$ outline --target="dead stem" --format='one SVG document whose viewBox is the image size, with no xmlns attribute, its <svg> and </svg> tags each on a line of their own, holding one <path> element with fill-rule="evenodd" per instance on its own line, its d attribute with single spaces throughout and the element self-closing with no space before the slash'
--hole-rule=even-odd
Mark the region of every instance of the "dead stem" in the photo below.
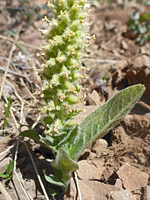
<svg viewBox="0 0 150 200">
<path fill-rule="evenodd" d="M 46 191 L 40 176 L 39 174 L 36 166 L 34 160 L 30 151 L 25 141 L 24 140 L 24 144 L 29 155 L 33 166 L 37 177 L 41 186 L 42 189 L 45 196 L 46 200 L 49 200 L 49 198 Z M 23 111 L 24 106 L 22 103 L 21 112 L 21 117 L 20 124 L 23 124 L 24 123 L 24 119 L 25 119 Z M 18 132 L 21 132 L 21 128 L 20 131 Z"/>
<path fill-rule="evenodd" d="M 20 140 L 20 138 L 18 138 L 17 141 L 15 153 L 14 160 L 14 167 L 13 171 L 17 178 L 17 179 L 21 186 L 23 191 L 24 191 L 24 193 L 26 196 L 28 200 L 33 200 L 33 198 L 31 197 L 29 193 L 27 193 L 26 189 L 25 191 L 25 187 L 22 179 L 21 181 L 16 171 L 16 163 L 18 155 L 19 146 Z M 24 118 L 25 119 L 23 114 L 24 104 L 22 101 L 21 107 L 21 111 L 20 116 L 21 114 L 20 119 L 20 123 L 18 132 L 20 133 L 21 131 L 21 127 L 24 122 Z"/>
<path fill-rule="evenodd" d="M 25 72 L 25 75 L 20 74 L 20 73 L 9 70 L 8 69 L 7 73 L 20 77 L 26 79 L 26 81 L 27 81 L 31 84 L 32 84 L 37 88 L 39 89 L 41 87 L 39 86 L 29 79 L 29 78 Z M 0 71 L 1 71 L 5 72 L 6 70 L 4 68 L 0 67 Z M 24 70 L 23 69 L 23 71 L 24 71 Z"/>
<path fill-rule="evenodd" d="M 90 61 L 101 63 L 105 63 L 116 64 L 117 60 L 109 60 L 105 59 L 107 60 L 103 59 L 97 59 L 89 58 Z"/>
<path fill-rule="evenodd" d="M 79 195 L 79 200 L 82 200 L 82 198 L 79 184 L 77 174 L 78 173 L 74 172 L 76 185 L 77 189 L 78 197 Z"/>
<path fill-rule="evenodd" d="M 13 53 L 15 49 L 15 42 L 18 40 L 19 36 L 22 26 L 22 24 L 18 29 L 18 31 L 16 35 L 15 39 L 13 43 L 10 51 L 8 60 L 7 64 L 6 69 L 2 83 L 0 93 L 0 99 L 1 101 L 1 97 L 2 95 L 3 89 L 7 75 L 9 68 L 10 62 L 11 64 L 11 59 L 13 55 Z"/>
<path fill-rule="evenodd" d="M 22 41 L 18 41 L 18 43 L 22 44 L 22 45 L 33 49 L 40 50 L 40 48 L 36 46 L 29 44 L 26 43 Z M 0 34 L 0 38 L 8 41 L 13 42 L 14 40 L 8 37 L 1 35 Z"/>
<path fill-rule="evenodd" d="M 30 157 L 32 163 L 35 171 L 36 173 L 36 175 L 38 179 L 42 189 L 45 196 L 46 200 L 49 200 L 49 198 L 43 184 L 39 174 L 36 166 L 31 153 L 25 141 L 24 142 L 25 146 L 28 153 Z"/>
<path fill-rule="evenodd" d="M 1 182 L 0 183 L 0 190 L 3 195 L 4 196 L 6 200 L 12 200 L 8 193 Z"/>
<path fill-rule="evenodd" d="M 31 97 L 37 102 L 37 101 L 36 97 L 32 94 L 24 82 L 22 78 L 20 78 L 21 83 L 23 84 L 26 89 L 26 90 Z"/>
<path fill-rule="evenodd" d="M 5 154 L 11 150 L 14 146 L 14 144 L 10 146 L 9 146 L 6 150 L 0 153 L 0 157 L 1 156 Z"/>
<path fill-rule="evenodd" d="M 23 179 L 22 181 L 20 180 L 16 171 L 16 163 L 18 152 L 19 146 L 19 142 L 20 138 L 17 139 L 17 144 L 15 153 L 14 164 L 14 171 L 13 169 L 15 176 L 16 174 L 16 177 L 22 189 L 28 200 L 33 200 L 31 196 L 31 199 L 30 196 L 25 189 L 23 182 Z M 14 121 L 15 124 L 18 131 L 16 132 L 18 132 L 18 136 L 15 137 L 18 137 L 19 136 L 20 130 L 20 126 L 22 125 L 19 125 L 11 109 L 10 108 L 10 112 Z M 8 101 L 4 93 L 3 94 L 6 102 L 8 103 Z M 22 114 L 21 115 L 22 117 Z"/>
</svg>

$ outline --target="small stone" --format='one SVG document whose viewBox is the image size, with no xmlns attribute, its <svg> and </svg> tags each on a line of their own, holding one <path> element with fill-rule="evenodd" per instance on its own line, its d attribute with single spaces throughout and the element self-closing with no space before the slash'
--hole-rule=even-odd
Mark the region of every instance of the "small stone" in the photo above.
<svg viewBox="0 0 150 200">
<path fill-rule="evenodd" d="M 5 159 L 0 162 L 0 174 L 1 174 L 5 173 L 8 166 L 12 159 L 10 157 L 6 157 Z"/>
<path fill-rule="evenodd" d="M 121 190 L 113 185 L 110 185 L 106 184 L 96 181 L 89 181 L 91 180 L 84 181 L 82 180 L 80 181 L 79 182 L 80 185 L 85 184 L 92 190 L 95 195 L 95 196 L 94 200 L 107 200 L 107 196 L 109 192 L 114 191 L 119 191 Z M 84 194 L 81 189 L 81 195 L 84 196 Z M 85 199 L 88 200 L 88 199 L 89 198 Z"/>
<path fill-rule="evenodd" d="M 92 93 L 89 93 L 87 99 L 88 97 L 88 101 L 89 105 L 98 105 L 99 107 L 100 103 L 100 98 L 98 92 L 95 90 L 93 90 Z"/>
<path fill-rule="evenodd" d="M 137 189 L 139 189 L 146 186 L 147 182 L 148 182 L 149 176 L 147 173 L 143 172 L 136 168 L 132 166 L 131 166 L 127 163 L 121 167 L 117 172 L 117 174 L 122 181 L 125 188 L 129 190 L 129 191 L 133 191 Z"/>
<path fill-rule="evenodd" d="M 92 0 L 92 4 L 95 8 L 99 9 L 100 8 L 100 4 L 97 0 L 94 0 L 93 2 Z"/>
<path fill-rule="evenodd" d="M 108 193 L 108 200 L 136 200 L 136 198 L 134 194 L 133 196 L 129 190 L 124 190 L 122 191 L 112 191 Z"/>
<path fill-rule="evenodd" d="M 108 144 L 106 140 L 102 139 L 97 139 L 99 140 L 95 140 L 97 141 L 93 143 L 91 151 L 94 152 L 99 155 L 100 154 L 107 148 Z"/>
<path fill-rule="evenodd" d="M 128 48 L 128 46 L 126 42 L 124 41 L 122 41 L 121 44 L 122 49 L 127 50 Z"/>
<path fill-rule="evenodd" d="M 104 169 L 103 164 L 101 161 L 97 160 L 93 161 L 84 160 L 80 161 L 79 162 L 79 170 L 77 172 L 79 179 L 83 180 L 94 179 L 101 179 L 102 174 Z"/>
<path fill-rule="evenodd" d="M 122 181 L 119 179 L 117 179 L 115 185 L 117 187 L 121 189 L 122 189 Z"/>
<path fill-rule="evenodd" d="M 113 185 L 110 185 L 102 183 L 98 181 L 84 180 L 79 180 L 79 185 L 81 193 L 82 200 L 108 200 L 107 196 L 109 192 L 114 191 L 120 191 L 120 189 Z M 74 200 L 76 195 L 76 187 L 74 182 L 72 178 L 71 180 L 70 185 L 70 190 L 68 190 L 68 195 L 66 192 L 65 200 Z M 124 199 L 119 199 L 122 200 Z"/>
<path fill-rule="evenodd" d="M 150 186 L 146 186 L 144 189 L 144 195 L 143 200 L 150 200 Z"/>
<path fill-rule="evenodd" d="M 138 68 L 142 68 L 144 66 L 149 67 L 150 59 L 150 57 L 147 55 L 143 55 L 136 57 L 133 61 L 133 65 L 137 67 Z"/>
<path fill-rule="evenodd" d="M 91 188 L 87 185 L 82 182 L 82 184 L 80 184 L 80 188 L 82 197 L 82 200 L 95 200 L 95 195 Z"/>
</svg>

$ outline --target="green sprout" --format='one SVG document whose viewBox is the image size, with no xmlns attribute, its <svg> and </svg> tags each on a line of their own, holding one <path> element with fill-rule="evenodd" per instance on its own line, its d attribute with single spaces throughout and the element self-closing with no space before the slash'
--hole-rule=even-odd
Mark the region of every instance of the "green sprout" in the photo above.
<svg viewBox="0 0 150 200">
<path fill-rule="evenodd" d="M 46 175 L 44 170 L 44 174 L 47 181 L 58 186 L 63 187 L 65 191 L 69 184 L 72 173 L 79 169 L 77 161 L 80 156 L 86 147 L 95 140 L 104 136 L 117 124 L 118 124 L 123 117 L 128 114 L 143 93 L 145 89 L 144 85 L 139 84 L 129 87 L 117 93 L 114 97 L 84 119 L 81 124 L 77 123 L 75 118 L 80 111 L 76 104 L 83 99 L 80 95 L 82 90 L 81 81 L 84 77 L 82 73 L 82 61 L 87 57 L 86 48 L 89 44 L 89 39 L 93 38 L 89 34 L 85 32 L 85 27 L 88 25 L 87 18 L 89 14 L 90 3 L 86 0 L 53 0 L 52 4 L 48 3 L 48 7 L 53 11 L 53 19 L 46 18 L 43 20 L 47 22 L 47 28 L 40 31 L 45 36 L 45 44 L 42 48 L 41 56 L 43 57 L 44 63 L 41 67 L 39 74 L 43 80 L 43 86 L 40 91 L 37 92 L 40 96 L 42 104 L 41 107 L 41 112 L 43 116 L 42 120 L 45 127 L 44 135 L 37 134 L 35 130 L 28 130 L 21 133 L 21 135 L 31 138 L 36 142 L 53 151 L 55 159 L 51 163 L 51 165 L 54 169 L 55 174 Z"/>
<path fill-rule="evenodd" d="M 5 115 L 4 126 L 3 127 L 4 131 L 3 136 L 6 136 L 6 131 L 7 121 L 9 114 L 11 106 L 13 100 L 12 100 L 10 96 L 7 104 L 7 106 Z"/>
<path fill-rule="evenodd" d="M 12 160 L 9 164 L 6 170 L 6 173 L 0 174 L 0 178 L 7 179 L 7 180 L 11 180 L 12 176 L 12 174 L 14 166 L 14 160 Z"/>
</svg>

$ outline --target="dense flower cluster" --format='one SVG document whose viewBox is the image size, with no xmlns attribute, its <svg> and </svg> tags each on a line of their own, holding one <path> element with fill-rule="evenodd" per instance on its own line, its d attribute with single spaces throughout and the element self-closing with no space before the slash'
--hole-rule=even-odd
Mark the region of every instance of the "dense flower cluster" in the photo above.
<svg viewBox="0 0 150 200">
<path fill-rule="evenodd" d="M 52 3 L 48 3 L 48 6 L 51 10 L 53 14 L 53 17 L 50 21 L 47 17 L 43 20 L 47 22 L 47 28 L 40 31 L 45 36 L 46 42 L 45 46 L 42 47 L 42 52 L 41 54 L 45 61 L 41 68 L 40 73 L 45 81 L 41 91 L 40 92 L 41 96 L 44 98 L 45 104 L 42 109 L 45 114 L 44 121 L 47 127 L 46 133 L 52 135 L 58 134 L 70 129 L 75 123 L 73 119 L 79 111 L 78 109 L 74 108 L 74 104 L 78 103 L 81 99 L 79 95 L 81 88 L 79 81 L 82 77 L 81 70 L 82 72 L 82 63 L 83 57 L 86 57 L 85 49 L 89 44 L 90 36 L 83 30 L 85 26 L 89 25 L 86 19 L 88 16 L 90 4 L 85 0 L 53 0 Z"/>
</svg>

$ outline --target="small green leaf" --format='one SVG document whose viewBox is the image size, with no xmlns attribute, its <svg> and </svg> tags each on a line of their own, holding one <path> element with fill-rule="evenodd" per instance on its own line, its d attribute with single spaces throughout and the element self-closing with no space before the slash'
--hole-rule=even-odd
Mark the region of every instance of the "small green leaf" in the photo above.
<svg viewBox="0 0 150 200">
<path fill-rule="evenodd" d="M 65 187 L 65 185 L 61 182 L 63 181 L 60 181 L 58 177 L 54 176 L 53 174 L 47 175 L 46 174 L 45 169 L 43 172 L 44 174 L 44 178 L 45 176 L 46 181 L 50 183 L 61 187 Z"/>
<path fill-rule="evenodd" d="M 51 162 L 52 167 L 54 167 L 54 168 L 59 176 L 59 180 L 62 180 L 63 185 L 64 183 L 64 185 L 66 189 L 68 185 L 71 177 L 71 173 L 74 172 L 79 169 L 79 167 L 76 161 L 72 160 L 69 156 L 65 150 L 60 148 L 57 153 L 55 160 Z"/>
<path fill-rule="evenodd" d="M 14 160 L 12 160 L 9 164 L 6 171 L 6 175 L 10 176 L 12 174 L 14 166 Z"/>
<path fill-rule="evenodd" d="M 9 114 L 11 106 L 13 100 L 12 100 L 10 96 L 9 98 L 6 110 L 4 124 L 4 132 L 3 136 L 7 135 L 6 134 L 6 131 L 5 130 L 7 125 L 7 121 Z"/>
<path fill-rule="evenodd" d="M 21 136 L 28 137 L 32 139 L 36 142 L 38 143 L 42 143 L 42 141 L 40 140 L 42 140 L 40 135 L 39 135 L 35 132 L 37 131 L 33 129 L 31 130 L 26 130 L 20 133 Z"/>
<path fill-rule="evenodd" d="M 8 177 L 8 175 L 6 174 L 0 174 L 0 178 L 2 178 L 7 179 Z"/>
<path fill-rule="evenodd" d="M 23 53 L 27 54 L 28 53 L 26 49 L 23 45 L 18 42 L 15 43 L 16 47 L 18 47 Z"/>
<path fill-rule="evenodd" d="M 70 147 L 71 145 L 69 152 L 70 157 L 74 160 L 78 159 L 80 155 L 87 146 L 98 138 L 102 138 L 105 135 L 115 126 L 127 115 L 142 95 L 145 90 L 145 86 L 140 84 L 136 84 L 138 85 L 131 86 L 119 92 L 108 101 L 102 106 L 100 107 L 95 111 L 86 117 L 80 125 L 78 129 L 78 131 L 75 137 L 74 136 L 74 140 L 72 143 L 72 138 L 70 138 Z"/>
<path fill-rule="evenodd" d="M 36 130 L 32 129 L 33 130 L 27 130 L 20 133 L 21 136 L 30 138 L 34 140 L 36 142 L 49 149 L 49 150 L 53 150 L 51 151 L 56 152 L 56 150 L 54 146 L 52 146 L 52 143 L 50 146 L 50 138 L 48 142 L 47 139 L 43 137 L 39 134 L 37 134 Z"/>
<path fill-rule="evenodd" d="M 14 166 L 14 160 L 12 160 L 9 164 L 8 166 L 5 174 L 0 174 L 0 178 L 3 178 L 9 180 L 12 178 L 12 174 Z"/>
<path fill-rule="evenodd" d="M 5 179 L 10 180 L 12 179 L 12 175 L 8 175 L 10 176 L 6 176 L 8 177 Z"/>
<path fill-rule="evenodd" d="M 139 33 L 141 34 L 145 34 L 147 31 L 147 27 L 143 25 L 144 26 L 140 26 L 139 29 Z"/>
</svg>

